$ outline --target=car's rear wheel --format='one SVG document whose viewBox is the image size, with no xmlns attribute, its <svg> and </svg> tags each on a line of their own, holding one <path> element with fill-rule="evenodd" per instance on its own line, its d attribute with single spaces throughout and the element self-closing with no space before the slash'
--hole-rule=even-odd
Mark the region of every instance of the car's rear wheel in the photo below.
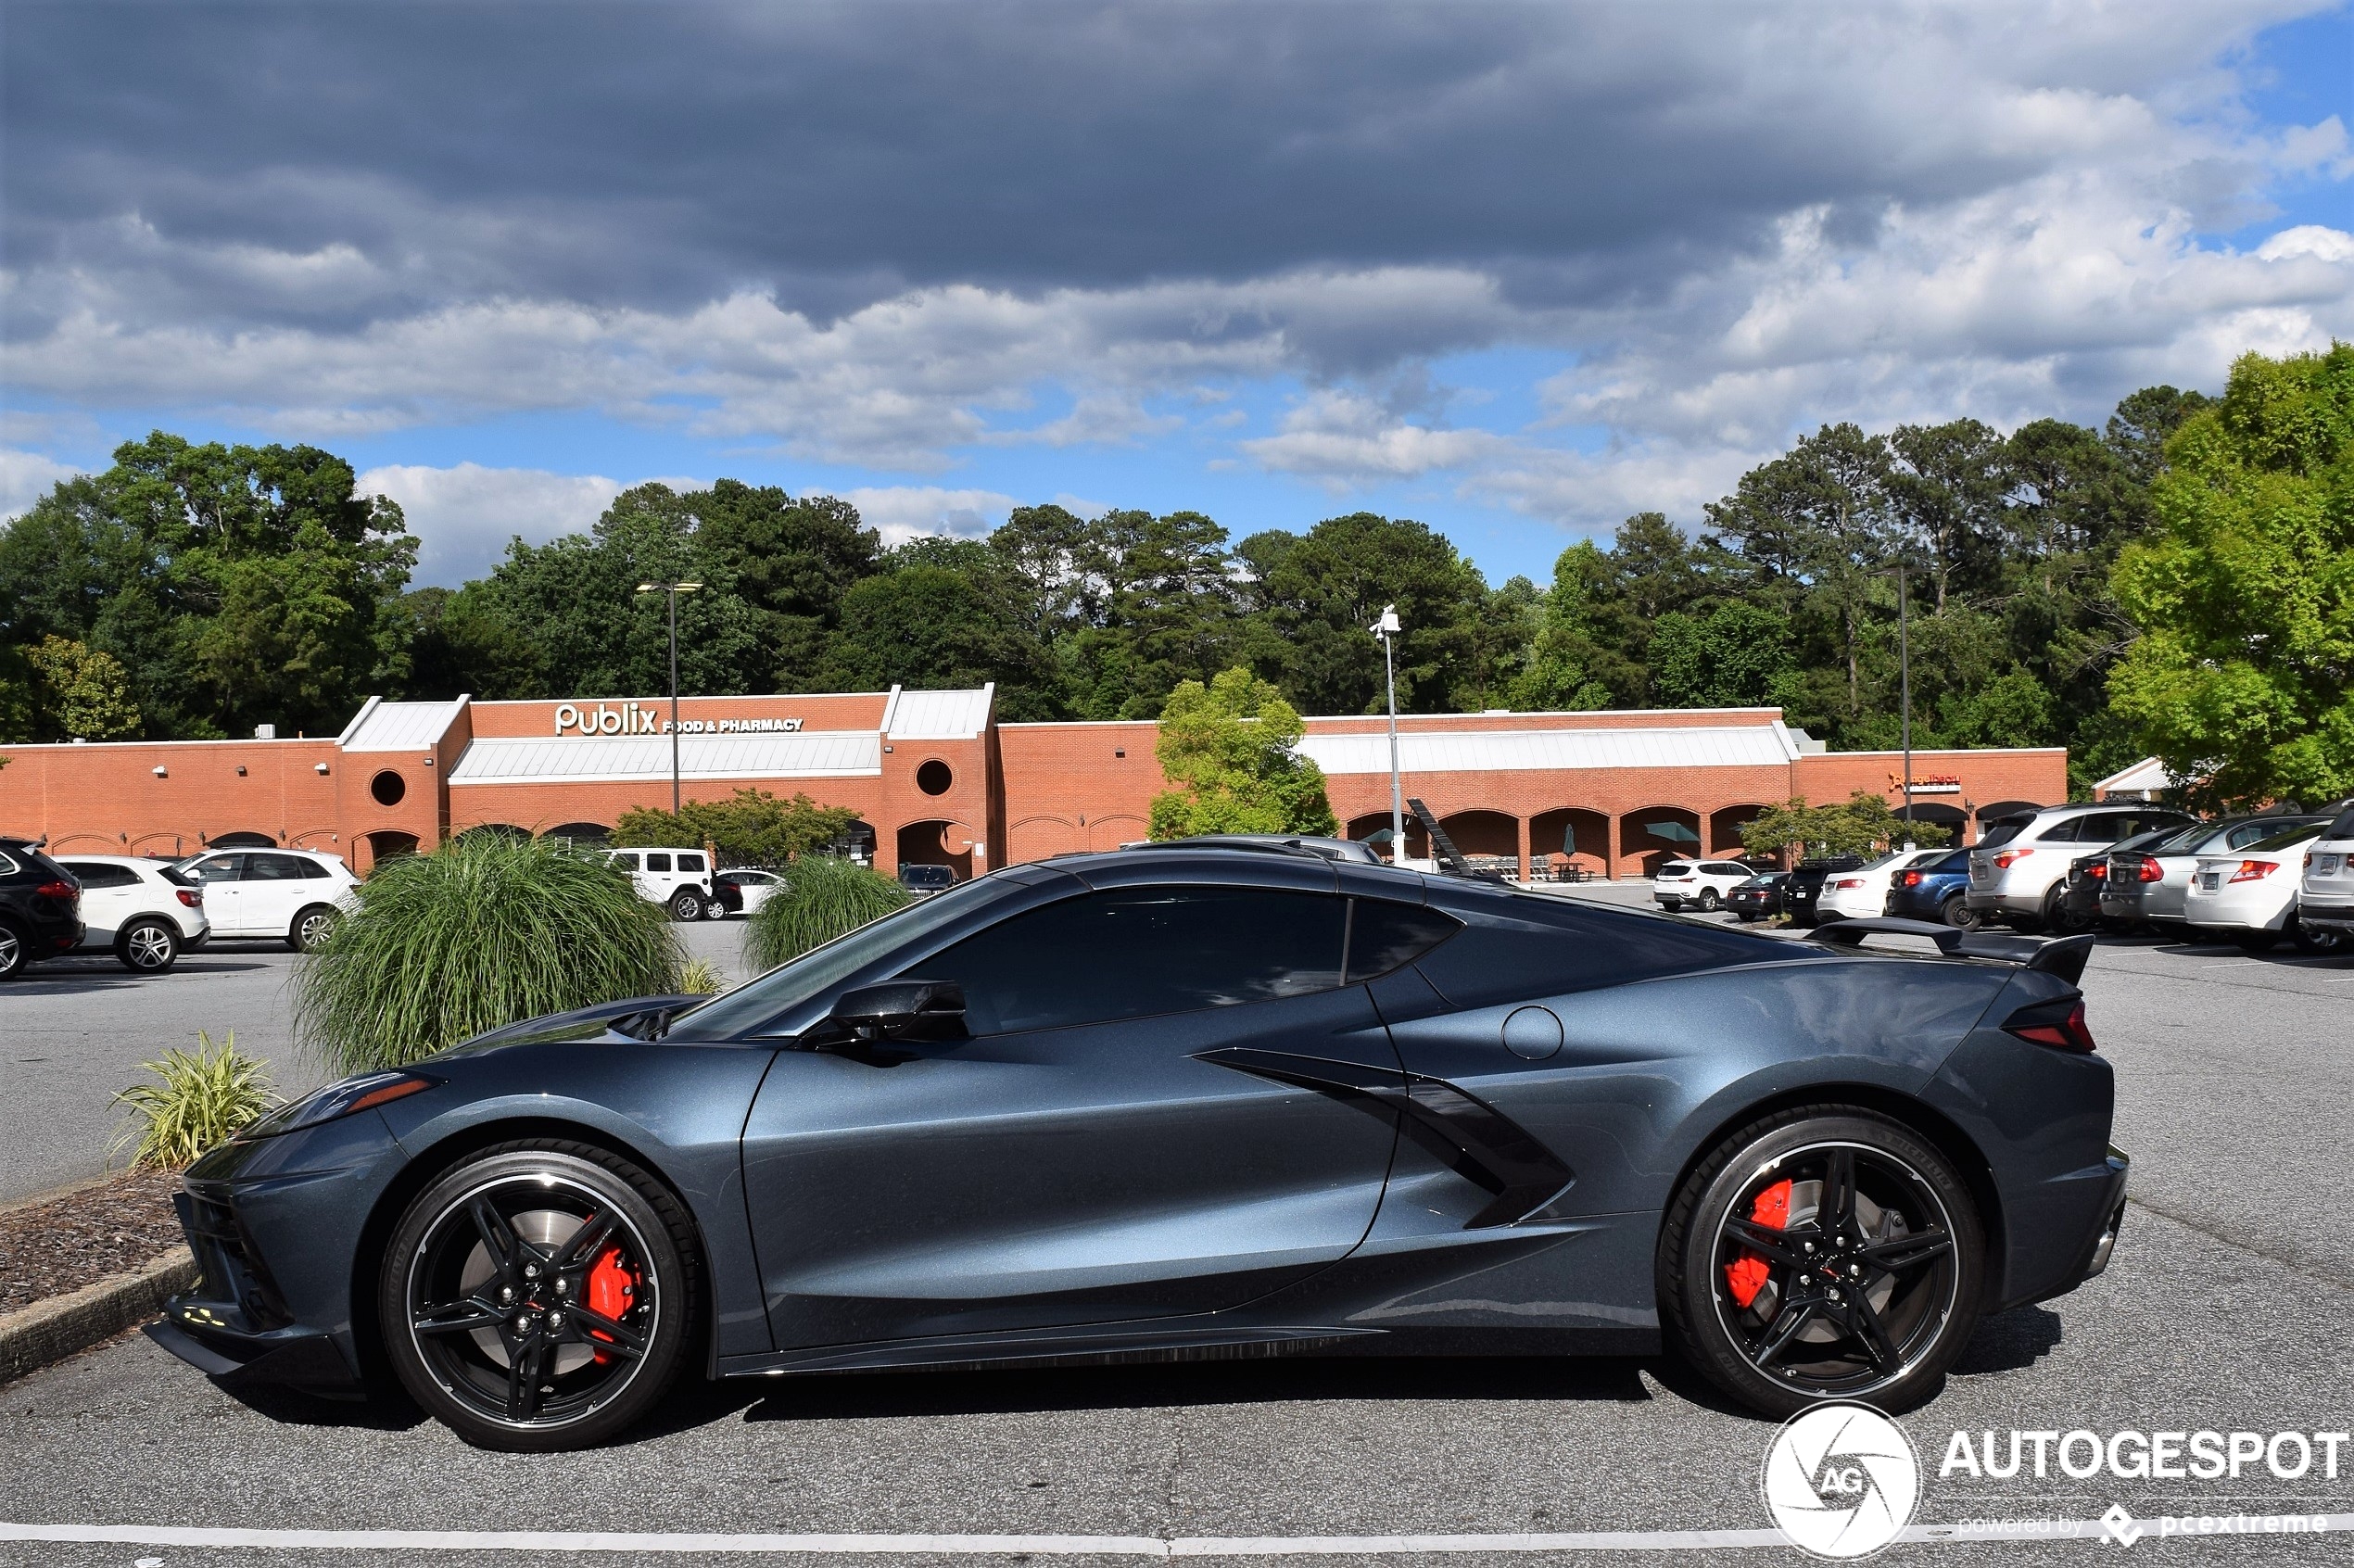
<svg viewBox="0 0 2354 1568">
<path fill-rule="evenodd" d="M 0 980 L 11 979 L 19 973 L 31 961 L 31 946 L 24 935 L 11 924 L 0 920 Z"/>
<path fill-rule="evenodd" d="M 1700 910 L 1706 913 L 1713 913 L 1719 908 L 1721 901 L 1718 892 L 1713 888 L 1704 888 L 1700 894 L 1697 903 Z"/>
<path fill-rule="evenodd" d="M 114 948 L 119 963 L 136 973 L 160 974 L 171 970 L 181 952 L 178 930 L 163 920 L 150 919 L 136 920 L 119 932 Z"/>
<path fill-rule="evenodd" d="M 2262 929 L 2244 929 L 2234 932 L 2232 940 L 2246 952 L 2255 954 L 2269 952 L 2278 944 L 2283 933 Z"/>
<path fill-rule="evenodd" d="M 2350 941 L 2345 931 L 2336 929 L 2311 926 L 2299 919 L 2292 919 L 2292 936 L 2299 950 L 2310 955 L 2333 955 L 2354 951 L 2354 941 Z"/>
<path fill-rule="evenodd" d="M 302 908 L 291 924 L 286 940 L 289 946 L 298 952 L 313 952 L 323 944 L 333 933 L 338 918 L 335 910 L 324 904 Z"/>
<path fill-rule="evenodd" d="M 677 1199 L 636 1166 L 591 1144 L 552 1141 L 487 1149 L 453 1168 L 411 1204 L 392 1236 L 380 1272 L 378 1304 L 387 1355 L 402 1385 L 424 1410 L 476 1446 L 521 1451 L 570 1450 L 608 1440 L 641 1418 L 664 1396 L 685 1365 L 701 1309 L 701 1269 L 690 1221 Z"/>
<path fill-rule="evenodd" d="M 1943 922 L 1951 928 L 1967 930 L 1979 929 L 1984 922 L 1981 913 L 1968 905 L 1965 895 L 1957 891 L 1948 897 L 1941 907 Z"/>
<path fill-rule="evenodd" d="M 1710 1382 L 1748 1407 L 1781 1418 L 1824 1399 L 1861 1399 L 1886 1410 L 1904 1410 L 1930 1397 L 1967 1343 L 1980 1315 L 1984 1245 L 1982 1225 L 1968 1190 L 1948 1161 L 1923 1139 L 1892 1119 L 1861 1108 L 1819 1105 L 1776 1113 L 1733 1133 L 1705 1158 L 1680 1189 L 1662 1233 L 1658 1289 L 1674 1348 Z"/>
<path fill-rule="evenodd" d="M 2066 889 L 2056 883 L 2045 895 L 2042 905 L 2042 922 L 2044 927 L 2060 935 L 2074 934 L 2086 929 L 2089 922 L 2065 905 Z"/>
<path fill-rule="evenodd" d="M 670 899 L 668 907 L 672 919 L 680 922 L 691 922 L 701 918 L 703 912 L 703 900 L 694 889 L 681 887 Z"/>
</svg>

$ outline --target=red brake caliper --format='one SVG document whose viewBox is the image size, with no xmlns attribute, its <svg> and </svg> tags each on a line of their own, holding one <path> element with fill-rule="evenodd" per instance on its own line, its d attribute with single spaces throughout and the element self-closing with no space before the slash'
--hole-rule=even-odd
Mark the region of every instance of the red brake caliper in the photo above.
<svg viewBox="0 0 2354 1568">
<path fill-rule="evenodd" d="M 633 1306 L 637 1276 L 625 1266 L 622 1250 L 616 1246 L 608 1248 L 597 1260 L 588 1274 L 585 1289 L 586 1303 L 591 1310 L 618 1322 Z M 594 1329 L 588 1331 L 590 1337 L 611 1343 L 611 1337 Z M 611 1359 L 605 1351 L 595 1351 L 596 1361 L 601 1365 Z"/>
<path fill-rule="evenodd" d="M 1754 1253 L 1745 1252 L 1727 1268 L 1728 1284 L 1739 1307 L 1748 1308 L 1767 1282 L 1771 1271 L 1766 1258 Z M 1755 1199 L 1752 1219 L 1755 1223 L 1778 1230 L 1787 1228 L 1791 1182 L 1785 1179 L 1764 1190 Z"/>
</svg>

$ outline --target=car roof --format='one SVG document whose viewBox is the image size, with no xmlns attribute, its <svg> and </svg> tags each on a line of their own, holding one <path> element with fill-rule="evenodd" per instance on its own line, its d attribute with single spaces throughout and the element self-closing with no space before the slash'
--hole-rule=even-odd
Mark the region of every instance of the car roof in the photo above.
<svg viewBox="0 0 2354 1568">
<path fill-rule="evenodd" d="M 92 854 L 76 852 L 52 855 L 62 863 L 70 861 L 87 862 L 139 868 L 159 869 L 165 864 L 146 857 L 108 854 Z"/>
</svg>

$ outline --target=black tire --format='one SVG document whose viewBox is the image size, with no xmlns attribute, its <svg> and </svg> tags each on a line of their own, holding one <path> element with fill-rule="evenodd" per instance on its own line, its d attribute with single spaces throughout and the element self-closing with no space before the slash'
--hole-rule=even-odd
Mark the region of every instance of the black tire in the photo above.
<svg viewBox="0 0 2354 1568">
<path fill-rule="evenodd" d="M 2337 955 L 2354 952 L 2354 941 L 2345 931 L 2335 929 L 2310 926 L 2292 917 L 2291 933 L 2297 948 L 2304 953 L 2314 955 Z"/>
<path fill-rule="evenodd" d="M 1658 1292 L 1670 1348 L 1734 1400 L 1763 1414 L 1783 1419 L 1824 1399 L 1859 1399 L 1894 1412 L 1930 1398 L 1967 1344 L 1981 1314 L 1985 1234 L 1975 1203 L 1959 1175 L 1933 1146 L 1894 1120 L 1860 1107 L 1817 1104 L 1771 1114 L 1732 1133 L 1702 1160 L 1679 1190 L 1663 1228 L 1657 1260 Z M 1848 1220 L 1828 1229 L 1816 1216 L 1842 1156 L 1848 1164 Z M 1787 1205 L 1783 1225 L 1758 1225 L 1763 1200 L 1781 1182 Z M 1749 1247 L 1745 1236 L 1790 1249 L 1786 1260 Z M 1793 1346 L 1819 1359 L 1791 1360 Z M 1730 1228 L 1741 1207 L 1746 1233 Z"/>
<path fill-rule="evenodd" d="M 32 961 L 32 950 L 30 939 L 9 921 L 0 920 L 0 980 L 11 979 L 20 973 Z"/>
<path fill-rule="evenodd" d="M 2283 932 L 2259 929 L 2243 929 L 2233 933 L 2231 940 L 2244 951 L 2252 955 L 2267 953 L 2279 944 Z"/>
<path fill-rule="evenodd" d="M 332 933 L 340 916 L 331 905 L 314 904 L 298 911 L 289 928 L 286 943 L 294 951 L 305 953 L 317 950 Z"/>
<path fill-rule="evenodd" d="M 1704 913 L 1715 913 L 1720 906 L 1721 901 L 1718 892 L 1713 888 L 1704 888 L 1698 898 L 1698 908 Z"/>
<path fill-rule="evenodd" d="M 697 891 L 691 888 L 680 888 L 672 896 L 667 905 L 671 919 L 679 922 L 691 922 L 702 918 L 704 901 Z"/>
<path fill-rule="evenodd" d="M 2087 929 L 2087 922 L 2065 906 L 2066 888 L 2057 882 L 2046 893 L 2043 902 L 2042 925 L 2058 935 L 2076 934 Z"/>
<path fill-rule="evenodd" d="M 583 1448 L 610 1440 L 643 1417 L 664 1397 L 690 1359 L 702 1309 L 702 1269 L 689 1217 L 675 1196 L 633 1164 L 594 1145 L 551 1138 L 500 1144 L 466 1157 L 409 1205 L 392 1236 L 378 1271 L 378 1309 L 386 1351 L 397 1377 L 420 1407 L 476 1447 L 530 1453 Z M 529 1380 L 515 1376 L 519 1365 L 538 1369 Z M 582 1310 L 589 1297 L 611 1311 Z"/>
<path fill-rule="evenodd" d="M 1740 922 L 1745 924 L 1753 923 L 1762 917 L 1747 911 L 1736 911 L 1737 917 Z"/>
<path fill-rule="evenodd" d="M 159 974 L 171 971 L 182 950 L 180 932 L 170 921 L 154 917 L 136 919 L 118 932 L 114 949 L 119 964 L 137 974 Z"/>
<path fill-rule="evenodd" d="M 1950 928 L 1966 930 L 1977 929 L 1984 924 L 1983 917 L 1968 904 L 1966 895 L 1958 891 L 1947 896 L 1940 910 L 1941 919 Z"/>
</svg>

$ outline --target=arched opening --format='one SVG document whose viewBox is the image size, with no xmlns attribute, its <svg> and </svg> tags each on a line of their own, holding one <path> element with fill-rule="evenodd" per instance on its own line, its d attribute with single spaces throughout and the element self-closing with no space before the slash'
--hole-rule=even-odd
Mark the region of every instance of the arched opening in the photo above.
<svg viewBox="0 0 2354 1568">
<path fill-rule="evenodd" d="M 913 865 L 933 865 L 949 866 L 960 881 L 971 877 L 971 854 L 968 847 L 961 853 L 952 853 L 947 846 L 947 837 L 957 826 L 950 821 L 934 819 L 913 822 L 899 828 L 895 837 L 895 864 L 902 867 Z"/>
<path fill-rule="evenodd" d="M 211 836 L 206 842 L 207 847 L 212 849 L 269 849 L 278 847 L 278 841 L 274 836 L 252 831 L 238 831 Z"/>
<path fill-rule="evenodd" d="M 461 842 L 480 838 L 504 838 L 513 841 L 527 841 L 533 836 L 525 829 L 510 824 L 497 823 L 485 823 L 461 830 L 455 837 Z"/>
<path fill-rule="evenodd" d="M 395 770 L 383 768 L 372 778 L 369 788 L 372 798 L 381 806 L 389 807 L 396 806 L 405 798 L 407 784 L 402 775 Z"/>
<path fill-rule="evenodd" d="M 420 841 L 416 835 L 394 830 L 383 830 L 367 834 L 364 841 L 369 848 L 369 869 L 403 855 L 416 854 Z"/>
<path fill-rule="evenodd" d="M 1039 860 L 1079 850 L 1082 840 L 1072 822 L 1059 816 L 1042 815 L 1022 819 L 1010 825 L 1008 831 L 1008 854 L 1011 863 L 1020 863 Z"/>
<path fill-rule="evenodd" d="M 1916 823 L 1933 825 L 1945 830 L 1944 843 L 1958 847 L 1965 842 L 1966 814 L 1957 807 L 1947 803 L 1914 801 L 1910 814 Z"/>
<path fill-rule="evenodd" d="M 1123 843 L 1144 841 L 1150 837 L 1149 825 L 1145 817 L 1128 815 L 1112 815 L 1088 819 L 1086 829 L 1088 849 L 1095 851 L 1113 851 Z"/>
<path fill-rule="evenodd" d="M 83 832 L 66 835 L 51 841 L 45 852 L 53 855 L 78 851 L 83 854 L 109 854 L 123 853 L 123 840 L 120 837 L 111 840 L 100 833 Z"/>
<path fill-rule="evenodd" d="M 1344 828 L 1344 836 L 1354 841 L 1373 842 L 1376 853 L 1387 858 L 1395 858 L 1389 841 L 1392 821 L 1391 814 L 1386 809 L 1378 812 L 1367 813 L 1348 819 Z M 1407 853 L 1411 855 L 1416 853 L 1410 844 L 1421 835 L 1412 819 L 1410 816 L 1407 819 L 1410 847 Z M 1376 834 L 1382 835 L 1378 840 L 1373 839 Z"/>
<path fill-rule="evenodd" d="M 1565 880 L 1613 876 L 1613 861 L 1610 820 L 1604 813 L 1588 808 L 1563 807 L 1540 812 L 1530 820 L 1531 876 Z"/>
<path fill-rule="evenodd" d="M 1639 876 L 1655 876 L 1658 866 L 1666 860 L 1701 854 L 1699 814 L 1688 808 L 1670 806 L 1651 806 L 1627 814 L 1621 820 L 1620 850 L 1623 857 L 1639 866 Z"/>
<path fill-rule="evenodd" d="M 1981 824 L 2004 816 L 2032 812 L 2043 808 L 2041 803 L 2019 800 L 2005 800 L 1976 807 L 1976 816 Z"/>
<path fill-rule="evenodd" d="M 1764 804 L 1753 803 L 1721 808 L 1710 814 L 1707 833 L 1707 854 L 1720 857 L 1737 856 L 1747 853 L 1741 838 L 1741 829 L 1764 814 L 1766 808 Z"/>
<path fill-rule="evenodd" d="M 541 837 L 562 840 L 580 848 L 601 848 L 610 843 L 612 829 L 603 825 L 591 822 L 568 822 L 545 830 Z"/>
<path fill-rule="evenodd" d="M 928 796 L 939 796 L 947 792 L 954 785 L 954 772 L 946 762 L 935 758 L 925 761 L 916 769 L 915 779 L 918 789 Z"/>
<path fill-rule="evenodd" d="M 869 866 L 873 864 L 877 841 L 876 830 L 871 824 L 860 819 L 853 819 L 837 838 L 815 848 L 812 853 L 850 860 L 856 864 Z"/>
<path fill-rule="evenodd" d="M 184 835 L 160 832 L 146 834 L 136 840 L 131 841 L 128 851 L 132 854 L 152 858 L 170 857 L 175 859 L 181 858 L 186 852 Z"/>
<path fill-rule="evenodd" d="M 1516 879 L 1520 875 L 1520 821 L 1512 815 L 1487 809 L 1469 809 L 1444 816 L 1438 821 L 1442 830 L 1475 869 L 1498 872 Z"/>
</svg>

